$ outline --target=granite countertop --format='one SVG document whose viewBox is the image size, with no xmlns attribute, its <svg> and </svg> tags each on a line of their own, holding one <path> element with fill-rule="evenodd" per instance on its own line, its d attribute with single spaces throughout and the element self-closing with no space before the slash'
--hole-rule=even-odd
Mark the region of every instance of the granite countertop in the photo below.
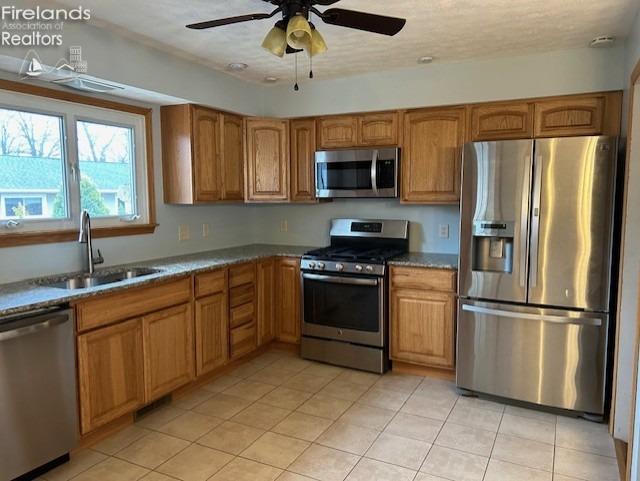
<svg viewBox="0 0 640 481">
<path fill-rule="evenodd" d="M 67 303 L 89 297 L 156 282 L 205 271 L 220 267 L 273 256 L 292 257 L 299 257 L 313 247 L 301 246 L 271 245 L 252 245 L 215 250 L 192 254 L 159 259 L 105 268 L 98 271 L 106 273 L 129 267 L 141 267 L 158 269 L 159 272 L 137 278 L 125 280 L 105 285 L 73 290 L 43 286 L 42 282 L 53 282 L 77 273 L 45 277 L 0 285 L 0 317 Z"/>
<path fill-rule="evenodd" d="M 457 270 L 458 266 L 458 256 L 454 254 L 420 253 L 422 252 L 412 252 L 392 258 L 387 264 L 391 265 L 413 267 L 424 267 Z"/>
<path fill-rule="evenodd" d="M 198 253 L 152 260 L 105 268 L 97 272 L 107 273 L 125 268 L 138 267 L 157 269 L 158 272 L 141 277 L 83 289 L 69 290 L 41 285 L 45 282 L 54 282 L 78 273 L 51 276 L 0 285 L 0 317 L 2 317 L 66 303 L 93 296 L 108 293 L 192 274 L 230 265 L 274 256 L 291 257 L 299 257 L 314 247 L 262 244 L 244 246 L 215 250 Z M 389 265 L 457 269 L 457 255 L 420 253 L 409 253 L 390 260 Z"/>
</svg>

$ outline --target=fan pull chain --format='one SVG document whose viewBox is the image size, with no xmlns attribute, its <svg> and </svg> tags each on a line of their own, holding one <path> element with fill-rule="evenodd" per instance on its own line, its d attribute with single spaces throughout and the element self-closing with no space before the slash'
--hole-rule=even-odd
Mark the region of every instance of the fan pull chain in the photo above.
<svg viewBox="0 0 640 481">
<path fill-rule="evenodd" d="M 313 69 L 313 53 L 312 50 L 309 59 L 310 65 L 309 78 L 312 79 L 314 78 Z"/>
<path fill-rule="evenodd" d="M 295 80 L 294 91 L 299 91 L 298 78 L 298 55 L 297 51 L 294 55 L 295 59 Z"/>
</svg>

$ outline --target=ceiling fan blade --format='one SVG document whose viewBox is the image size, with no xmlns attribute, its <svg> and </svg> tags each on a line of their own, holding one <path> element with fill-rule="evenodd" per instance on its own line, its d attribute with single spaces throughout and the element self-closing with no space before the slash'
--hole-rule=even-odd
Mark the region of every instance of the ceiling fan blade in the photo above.
<svg viewBox="0 0 640 481">
<path fill-rule="evenodd" d="M 327 6 L 336 3 L 341 0 L 312 0 L 311 4 L 318 5 Z"/>
<path fill-rule="evenodd" d="M 200 30 L 205 29 L 227 25 L 261 19 L 271 18 L 276 12 L 270 14 L 266 13 L 258 13 L 232 17 L 221 19 L 202 22 L 186 25 L 187 28 Z"/>
<path fill-rule="evenodd" d="M 325 23 L 333 25 L 356 29 L 391 36 L 395 35 L 400 32 L 406 23 L 406 19 L 385 16 L 350 10 L 334 8 L 323 11 L 322 18 Z"/>
</svg>

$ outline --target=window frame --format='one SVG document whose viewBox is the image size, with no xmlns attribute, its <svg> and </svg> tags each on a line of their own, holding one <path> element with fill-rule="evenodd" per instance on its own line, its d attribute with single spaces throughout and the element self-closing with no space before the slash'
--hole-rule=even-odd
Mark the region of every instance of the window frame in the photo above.
<svg viewBox="0 0 640 481">
<path fill-rule="evenodd" d="M 80 107 L 95 107 L 106 110 L 106 117 L 128 114 L 139 116 L 133 130 L 135 163 L 137 204 L 139 209 L 141 195 L 146 206 L 143 218 L 114 223 L 113 219 L 121 219 L 129 216 L 112 216 L 92 219 L 93 233 L 95 238 L 148 234 L 153 233 L 156 229 L 153 157 L 152 120 L 152 109 L 29 84 L 0 79 L 0 93 L 14 92 L 31 96 L 31 101 L 39 97 L 76 104 Z M 65 187 L 68 205 L 68 217 L 64 219 L 29 219 L 29 229 L 12 229 L 0 224 L 0 248 L 4 247 L 69 241 L 77 239 L 80 200 L 79 195 L 79 184 L 69 166 L 78 166 L 77 149 L 77 121 L 84 120 L 110 125 L 131 127 L 131 122 L 113 122 L 105 120 L 105 117 L 92 115 L 90 111 L 70 114 L 53 110 L 49 104 L 41 108 L 24 107 L 23 102 L 17 102 L 0 102 L 2 106 L 11 109 L 62 117 L 62 150 Z"/>
</svg>

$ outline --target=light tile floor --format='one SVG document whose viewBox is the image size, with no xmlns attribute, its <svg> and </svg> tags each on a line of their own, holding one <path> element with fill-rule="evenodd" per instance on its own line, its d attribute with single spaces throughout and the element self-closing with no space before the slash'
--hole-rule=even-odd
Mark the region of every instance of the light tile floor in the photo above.
<svg viewBox="0 0 640 481">
<path fill-rule="evenodd" d="M 571 418 L 457 395 L 453 383 L 436 379 L 390 373 L 382 376 L 305 361 L 283 351 L 270 351 L 193 392 L 153 412 L 99 444 L 75 454 L 70 462 L 45 475 L 46 481 L 274 481 L 619 481 L 613 444 L 605 426 Z"/>
</svg>

